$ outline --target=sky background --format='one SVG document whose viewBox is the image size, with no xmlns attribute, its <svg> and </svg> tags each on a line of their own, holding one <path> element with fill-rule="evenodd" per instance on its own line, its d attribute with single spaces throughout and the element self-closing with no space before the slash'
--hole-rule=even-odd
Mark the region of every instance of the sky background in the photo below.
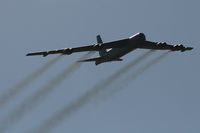
<svg viewBox="0 0 200 133">
<path fill-rule="evenodd" d="M 98 99 L 85 106 L 65 120 L 52 130 L 51 133 L 68 132 L 79 133 L 77 132 L 98 133 L 106 132 L 115 133 L 120 133 L 122 132 L 131 133 L 135 132 L 140 133 L 180 133 L 195 133 L 200 132 L 200 92 L 199 88 L 200 76 L 199 48 L 200 40 L 200 19 L 199 15 L 200 9 L 200 1 L 194 0 L 97 0 L 36 0 L 32 1 L 28 0 L 0 0 L 0 59 L 1 63 L 0 70 L 0 94 L 2 95 L 17 83 L 55 57 L 55 55 L 51 55 L 44 58 L 40 56 L 34 57 L 26 57 L 25 55 L 29 52 L 79 46 L 96 43 L 96 35 L 100 34 L 104 42 L 126 38 L 138 32 L 145 33 L 147 40 L 166 42 L 170 44 L 177 44 L 181 43 L 185 45 L 194 47 L 193 51 L 183 52 L 174 52 L 155 65 L 125 87 L 118 93 L 106 100 Z M 76 71 L 53 91 L 50 95 L 35 108 L 30 110 L 27 114 L 15 124 L 9 127 L 8 133 L 16 133 L 25 132 L 39 125 L 56 112 L 101 81 L 147 50 L 137 50 L 125 56 L 123 62 L 115 62 L 102 64 L 96 67 L 94 63 L 84 63 L 81 68 Z M 58 73 L 77 60 L 84 53 L 76 53 L 69 56 L 65 56 L 55 64 L 46 72 L 30 85 L 21 93 L 4 107 L 0 109 L 0 120 L 1 120 L 35 92 L 43 86 Z M 162 51 L 157 51 L 149 58 L 145 60 L 146 62 L 152 58 L 164 52 Z"/>
</svg>

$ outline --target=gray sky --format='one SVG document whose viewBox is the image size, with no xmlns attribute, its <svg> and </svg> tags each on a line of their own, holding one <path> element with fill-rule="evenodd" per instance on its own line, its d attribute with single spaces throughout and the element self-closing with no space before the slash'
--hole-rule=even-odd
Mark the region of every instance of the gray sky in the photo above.
<svg viewBox="0 0 200 133">
<path fill-rule="evenodd" d="M 45 58 L 41 57 L 26 57 L 26 52 L 35 51 L 57 49 L 67 47 L 73 47 L 96 43 L 96 35 L 101 34 L 103 41 L 110 41 L 128 37 L 138 32 L 143 32 L 148 40 L 153 41 L 162 41 L 172 44 L 177 44 L 181 43 L 185 45 L 195 47 L 192 51 L 182 53 L 178 52 L 172 53 L 139 77 L 121 91 L 107 100 L 99 103 L 94 102 L 75 113 L 70 118 L 65 120 L 51 132 L 82 132 L 93 133 L 112 132 L 119 133 L 123 132 L 130 133 L 134 132 L 147 133 L 177 133 L 200 132 L 200 108 L 199 104 L 200 98 L 199 82 L 200 76 L 199 48 L 200 40 L 200 25 L 199 8 L 200 2 L 196 0 L 122 0 L 43 0 L 36 0 L 32 1 L 24 0 L 0 0 L 0 59 L 1 63 L 0 76 L 0 94 L 3 94 L 10 88 L 47 62 L 55 57 L 54 54 Z M 97 83 L 110 75 L 126 64 L 146 51 L 147 50 L 137 50 L 123 57 L 124 62 L 119 62 L 107 63 L 97 66 L 93 63 L 86 63 L 61 84 L 42 102 L 38 106 L 28 113 L 7 131 L 8 133 L 19 132 L 23 132 L 38 126 L 57 111 L 91 88 Z M 78 59 L 84 53 L 78 53 L 64 57 L 39 78 L 25 89 L 18 97 L 11 99 L 11 102 L 4 108 L 0 109 L 0 121 L 22 102 L 43 86 L 52 78 Z M 158 50 L 147 61 L 163 52 Z"/>
</svg>

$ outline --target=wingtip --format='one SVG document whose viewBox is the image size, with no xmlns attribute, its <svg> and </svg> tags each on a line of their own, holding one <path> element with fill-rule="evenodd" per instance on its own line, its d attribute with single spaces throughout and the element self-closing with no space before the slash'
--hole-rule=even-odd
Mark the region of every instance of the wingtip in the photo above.
<svg viewBox="0 0 200 133">
<path fill-rule="evenodd" d="M 194 48 L 192 47 L 186 47 L 180 51 L 183 52 L 188 50 L 192 50 Z"/>
<path fill-rule="evenodd" d="M 28 56 L 32 56 L 43 55 L 41 56 L 45 57 L 50 53 L 46 52 L 37 52 L 33 53 L 29 53 L 25 55 Z"/>
<path fill-rule="evenodd" d="M 31 53 L 27 53 L 26 56 L 31 56 L 32 54 Z"/>
<path fill-rule="evenodd" d="M 192 50 L 194 48 L 192 47 L 188 47 L 188 50 Z"/>
<path fill-rule="evenodd" d="M 192 50 L 194 48 L 192 47 L 185 47 L 185 50 Z"/>
</svg>

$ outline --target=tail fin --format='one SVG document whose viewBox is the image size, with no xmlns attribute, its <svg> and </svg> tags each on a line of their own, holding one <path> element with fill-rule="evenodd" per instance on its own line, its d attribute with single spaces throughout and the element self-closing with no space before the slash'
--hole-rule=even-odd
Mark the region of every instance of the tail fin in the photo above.
<svg viewBox="0 0 200 133">
<path fill-rule="evenodd" d="M 96 39 L 97 37 L 97 43 L 103 43 L 103 42 L 100 35 L 97 35 Z"/>
<path fill-rule="evenodd" d="M 106 55 L 107 53 L 106 49 L 102 49 L 104 50 L 99 51 L 99 54 L 101 57 Z M 103 43 L 103 42 L 100 35 L 97 35 L 96 39 L 97 37 L 97 43 L 100 44 L 98 43 Z"/>
</svg>

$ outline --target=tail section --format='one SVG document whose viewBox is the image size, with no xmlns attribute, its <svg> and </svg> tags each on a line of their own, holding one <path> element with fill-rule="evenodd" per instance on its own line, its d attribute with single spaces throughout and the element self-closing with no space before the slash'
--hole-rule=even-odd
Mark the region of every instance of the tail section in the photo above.
<svg viewBox="0 0 200 133">
<path fill-rule="evenodd" d="M 97 58 L 93 58 L 81 60 L 77 61 L 80 62 L 89 62 L 96 61 L 94 62 L 99 61 L 100 61 L 104 58 L 100 57 L 95 57 Z"/>
<path fill-rule="evenodd" d="M 97 35 L 96 39 L 97 37 L 97 43 L 100 44 L 98 43 L 103 43 L 103 42 L 100 35 Z"/>
<path fill-rule="evenodd" d="M 106 55 L 107 53 L 106 49 L 102 49 L 104 50 L 99 51 L 99 55 L 102 57 Z M 98 43 L 103 43 L 103 42 L 100 35 L 97 35 L 96 39 L 97 37 L 97 43 L 100 44 Z"/>
<path fill-rule="evenodd" d="M 77 61 L 80 62 L 90 62 L 94 61 L 96 65 L 98 65 L 105 62 L 117 61 L 121 61 L 123 60 L 119 58 L 117 59 L 111 60 L 107 60 L 102 57 L 95 57 L 97 58 L 93 58 L 81 60 Z"/>
</svg>

